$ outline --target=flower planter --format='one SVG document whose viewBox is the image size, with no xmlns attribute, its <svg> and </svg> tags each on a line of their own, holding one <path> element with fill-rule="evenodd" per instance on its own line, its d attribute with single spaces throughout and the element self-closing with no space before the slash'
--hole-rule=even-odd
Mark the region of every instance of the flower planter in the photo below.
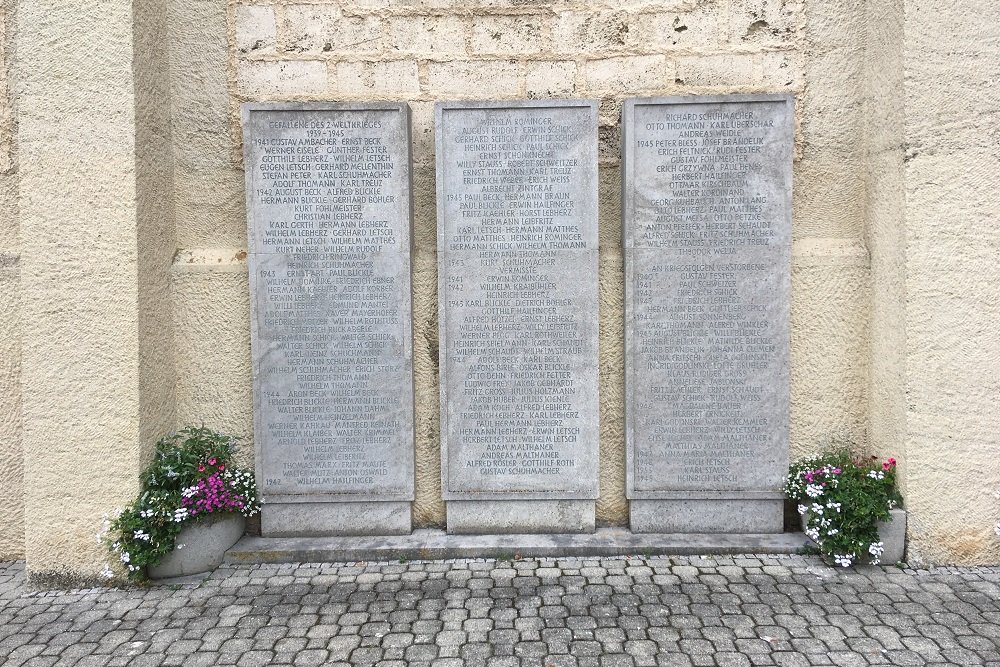
<svg viewBox="0 0 1000 667">
<path fill-rule="evenodd" d="M 147 568 L 147 574 L 150 579 L 163 579 L 197 574 L 213 570 L 222 563 L 225 552 L 240 539 L 245 530 L 245 517 L 237 513 L 223 513 L 202 522 L 194 523 L 183 528 L 176 541 L 177 548 L 165 556 L 159 564 Z"/>
<path fill-rule="evenodd" d="M 877 527 L 880 540 L 883 544 L 884 550 L 879 562 L 884 565 L 891 565 L 904 560 L 905 550 L 906 523 L 907 519 L 905 510 L 901 508 L 890 510 L 890 520 L 885 522 L 879 522 Z M 806 528 L 810 512 L 800 516 L 802 529 Z"/>
</svg>

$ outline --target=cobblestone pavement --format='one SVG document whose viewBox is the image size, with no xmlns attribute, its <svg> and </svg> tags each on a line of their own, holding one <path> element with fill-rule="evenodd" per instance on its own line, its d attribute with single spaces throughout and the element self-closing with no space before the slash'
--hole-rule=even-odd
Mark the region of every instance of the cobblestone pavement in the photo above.
<svg viewBox="0 0 1000 667">
<path fill-rule="evenodd" d="M 372 563 L 223 567 L 198 585 L 35 593 L 26 589 L 23 563 L 0 563 L 0 665 L 338 665 L 485 666 L 778 665 L 1000 665 L 1000 568 L 946 568 L 927 572 L 882 568 L 835 571 L 813 557 L 793 556 L 679 557 Z"/>
</svg>

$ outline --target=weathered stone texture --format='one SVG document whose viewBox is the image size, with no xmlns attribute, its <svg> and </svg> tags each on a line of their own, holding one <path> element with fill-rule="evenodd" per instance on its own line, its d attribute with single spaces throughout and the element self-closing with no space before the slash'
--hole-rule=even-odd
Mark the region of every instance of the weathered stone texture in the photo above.
<svg viewBox="0 0 1000 667">
<path fill-rule="evenodd" d="M 19 309 L 20 293 L 19 267 L 20 249 L 17 215 L 17 180 L 13 99 L 8 84 L 8 73 L 12 66 L 10 45 L 13 41 L 12 3 L 2 0 L 0 4 L 0 508 L 4 508 L 0 513 L 0 558 L 19 558 L 24 556 L 23 487 L 22 480 L 20 354 L 21 350 Z"/>
<path fill-rule="evenodd" d="M 789 346 L 793 100 L 789 95 L 640 98 L 626 101 L 623 117 L 623 194 L 626 273 L 626 437 L 632 530 L 645 532 L 781 532 L 781 490 L 788 463 L 789 409 Z"/>
<path fill-rule="evenodd" d="M 243 105 L 243 115 L 249 249 L 257 480 L 262 501 L 262 535 L 347 531 L 357 534 L 409 531 L 409 501 L 413 499 L 413 425 L 411 291 L 411 184 L 409 110 L 405 104 L 372 102 L 363 104 L 293 103 Z M 340 176 L 333 195 L 327 166 L 333 161 Z M 297 145 L 295 154 L 288 153 L 290 141 Z"/>
<path fill-rule="evenodd" d="M 804 65 L 807 48 L 802 39 L 805 15 L 802 3 L 739 2 L 733 5 L 712 0 L 564 2 L 475 1 L 351 2 L 267 3 L 275 11 L 277 45 L 270 51 L 270 17 L 261 3 L 239 0 L 231 11 L 233 21 L 243 21 L 241 12 L 262 12 L 261 24 L 238 23 L 231 39 L 235 63 L 231 74 L 237 100 L 286 98 L 407 100 L 413 112 L 414 164 L 414 350 L 417 445 L 415 523 L 421 526 L 445 521 L 440 491 L 436 308 L 436 241 L 432 167 L 434 162 L 433 107 L 434 100 L 569 97 L 600 98 L 600 290 L 601 496 L 598 502 L 598 523 L 626 522 L 622 385 L 620 324 L 623 294 L 617 125 L 623 97 L 703 92 L 800 91 L 805 87 Z M 812 396 L 837 423 L 858 423 L 857 404 L 845 405 L 827 396 Z M 817 348 L 840 338 L 839 323 L 830 319 L 830 329 L 814 328 Z M 346 24 L 356 26 L 358 45 L 342 51 L 336 38 Z M 802 432 L 800 450 L 812 447 L 810 440 L 826 431 L 822 424 Z M 858 305 L 861 293 L 837 294 L 838 303 Z M 825 186 L 796 183 L 803 192 L 821 192 Z M 842 270 L 835 262 L 821 269 L 831 276 Z M 823 235 L 847 234 L 828 224 Z M 831 284 L 850 290 L 855 283 L 837 280 Z M 823 305 L 807 293 L 808 304 Z M 260 49 L 243 50 L 260 41 Z"/>
<path fill-rule="evenodd" d="M 149 457 L 154 440 L 174 427 L 171 310 L 166 276 L 174 250 L 170 179 L 167 78 L 162 39 L 165 20 L 163 6 L 142 2 L 112 2 L 98 7 L 47 2 L 18 3 L 17 39 L 18 121 L 21 250 L 23 439 L 26 486 L 25 552 L 33 574 L 72 577 L 96 576 L 107 554 L 94 539 L 104 513 L 124 504 L 135 492 L 138 472 Z M 87 50 L 76 49 L 79 40 L 66 37 L 86 35 Z"/>
</svg>

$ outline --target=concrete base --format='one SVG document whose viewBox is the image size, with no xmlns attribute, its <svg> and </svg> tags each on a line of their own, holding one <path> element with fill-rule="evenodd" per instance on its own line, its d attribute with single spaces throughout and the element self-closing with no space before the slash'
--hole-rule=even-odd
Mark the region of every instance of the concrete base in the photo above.
<svg viewBox="0 0 1000 667">
<path fill-rule="evenodd" d="M 905 509 L 896 508 L 890 511 L 890 517 L 889 521 L 877 523 L 877 528 L 879 539 L 883 544 L 884 550 L 880 560 L 881 565 L 893 565 L 900 562 L 904 562 L 907 518 Z M 808 523 L 810 512 L 800 516 L 801 527 L 804 531 Z"/>
<path fill-rule="evenodd" d="M 338 562 L 452 559 L 456 558 L 565 557 L 605 557 L 638 555 L 796 554 L 808 541 L 800 532 L 771 535 L 727 535 L 723 534 L 683 535 L 634 534 L 624 527 L 602 528 L 591 534 L 563 535 L 449 535 L 438 529 L 420 529 L 407 536 L 383 537 L 275 538 L 245 537 L 226 553 L 226 562 L 232 564 L 259 563 Z"/>
<path fill-rule="evenodd" d="M 879 522 L 878 527 L 879 538 L 883 542 L 884 550 L 880 560 L 883 565 L 892 565 L 899 562 L 904 562 L 907 518 L 906 510 L 901 509 L 890 510 L 891 519 L 887 522 Z"/>
<path fill-rule="evenodd" d="M 476 500 L 472 501 L 447 501 L 447 533 L 452 534 L 482 534 L 487 535 L 504 534 L 549 533 L 592 533 L 595 529 L 595 500 Z"/>
<path fill-rule="evenodd" d="M 286 503 L 264 504 L 261 510 L 261 536 L 266 537 L 301 537 L 389 535 L 408 535 L 412 532 L 411 503 L 407 501 L 402 502 Z"/>
<path fill-rule="evenodd" d="M 152 579 L 170 579 L 195 575 L 213 570 L 222 563 L 226 551 L 242 537 L 245 531 L 245 518 L 239 514 L 226 513 L 211 517 L 201 522 L 193 523 L 183 528 L 177 537 L 175 549 L 166 555 L 158 565 L 147 567 L 147 575 Z"/>
<path fill-rule="evenodd" d="M 783 499 L 671 499 L 667 500 L 630 500 L 630 529 L 636 533 L 687 533 L 773 534 L 783 532 Z"/>
</svg>

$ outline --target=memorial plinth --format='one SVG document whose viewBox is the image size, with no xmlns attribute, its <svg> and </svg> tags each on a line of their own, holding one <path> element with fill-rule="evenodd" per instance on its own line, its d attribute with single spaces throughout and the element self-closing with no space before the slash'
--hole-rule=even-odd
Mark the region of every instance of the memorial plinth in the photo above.
<svg viewBox="0 0 1000 667">
<path fill-rule="evenodd" d="M 626 100 L 623 111 L 623 205 L 626 264 L 626 426 L 627 484 L 633 532 L 762 533 L 782 531 L 782 484 L 788 455 L 791 192 L 794 108 L 791 95 L 753 95 L 716 97 L 701 96 Z"/>
<path fill-rule="evenodd" d="M 414 495 L 411 305 L 411 195 L 409 107 L 405 104 L 251 103 L 242 106 L 248 225 L 255 434 L 258 488 L 264 501 L 261 522 L 263 536 L 405 534 L 411 531 L 411 505 Z"/>
<path fill-rule="evenodd" d="M 598 477 L 597 147 L 596 102 L 575 100 L 437 103 L 436 112 L 442 470 L 449 533 L 587 532 L 594 530 Z"/>
</svg>

